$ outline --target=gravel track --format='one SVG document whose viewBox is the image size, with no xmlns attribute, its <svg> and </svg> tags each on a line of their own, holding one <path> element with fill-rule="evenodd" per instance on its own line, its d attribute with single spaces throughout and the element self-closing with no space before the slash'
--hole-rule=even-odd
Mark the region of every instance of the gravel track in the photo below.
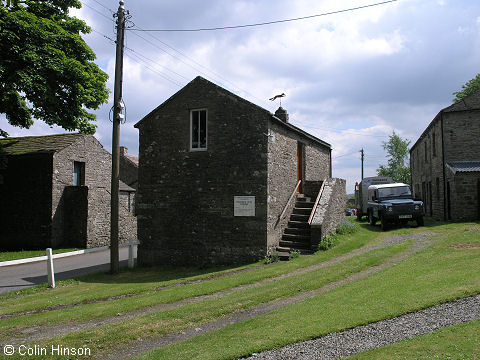
<svg viewBox="0 0 480 360">
<path fill-rule="evenodd" d="M 332 333 L 316 339 L 289 345 L 280 349 L 270 350 L 243 359 L 252 360 L 285 360 L 289 359 L 304 360 L 316 359 L 320 360 L 333 359 L 345 357 L 368 350 L 396 343 L 406 339 L 426 334 L 447 326 L 480 319 L 480 294 L 424 309 L 416 312 L 354 328 L 342 332 Z"/>
</svg>

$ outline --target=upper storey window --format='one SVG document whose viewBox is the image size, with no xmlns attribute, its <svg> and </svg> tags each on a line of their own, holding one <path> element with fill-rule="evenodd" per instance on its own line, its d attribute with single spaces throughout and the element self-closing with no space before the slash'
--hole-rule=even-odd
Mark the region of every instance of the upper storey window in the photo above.
<svg viewBox="0 0 480 360">
<path fill-rule="evenodd" d="M 198 110 L 192 110 L 190 113 L 190 126 L 191 132 L 190 151 L 196 151 L 207 150 L 207 119 L 208 115 L 206 109 L 200 109 Z"/>
</svg>

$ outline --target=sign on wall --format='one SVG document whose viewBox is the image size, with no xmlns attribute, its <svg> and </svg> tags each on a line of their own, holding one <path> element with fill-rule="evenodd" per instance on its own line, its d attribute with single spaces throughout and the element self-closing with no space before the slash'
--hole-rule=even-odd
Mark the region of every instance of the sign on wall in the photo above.
<svg viewBox="0 0 480 360">
<path fill-rule="evenodd" d="M 234 196 L 234 216 L 255 216 L 255 196 Z"/>
</svg>

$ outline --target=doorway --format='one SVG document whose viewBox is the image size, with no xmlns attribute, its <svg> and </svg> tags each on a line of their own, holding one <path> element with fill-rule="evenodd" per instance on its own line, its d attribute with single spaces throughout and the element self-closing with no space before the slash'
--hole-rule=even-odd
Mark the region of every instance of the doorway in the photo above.
<svg viewBox="0 0 480 360">
<path fill-rule="evenodd" d="M 300 181 L 301 181 L 300 185 L 298 188 L 297 192 L 299 193 L 303 193 L 304 185 L 304 165 L 305 151 L 305 147 L 303 143 L 299 142 L 297 142 L 297 185 L 299 180 Z"/>
</svg>

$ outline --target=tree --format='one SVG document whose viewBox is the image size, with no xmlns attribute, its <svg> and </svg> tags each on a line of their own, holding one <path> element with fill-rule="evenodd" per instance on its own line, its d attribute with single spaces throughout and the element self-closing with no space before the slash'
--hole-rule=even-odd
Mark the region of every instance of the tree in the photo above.
<svg viewBox="0 0 480 360">
<path fill-rule="evenodd" d="M 388 166 L 381 165 L 377 171 L 378 176 L 389 176 L 396 182 L 400 182 L 408 184 L 410 183 L 410 168 L 408 163 L 409 153 L 408 147 L 411 141 L 401 139 L 393 130 L 393 134 L 389 136 L 389 140 L 386 142 L 382 142 L 383 148 L 388 152 Z"/>
<path fill-rule="evenodd" d="M 453 100 L 454 103 L 459 101 L 471 94 L 479 90 L 480 90 L 480 74 L 477 74 L 476 77 L 467 82 L 466 84 L 462 85 L 462 90 L 457 92 L 454 92 L 455 97 Z"/>
<path fill-rule="evenodd" d="M 80 36 L 89 32 L 90 28 L 82 20 L 69 16 L 69 8 L 81 8 L 81 3 L 76 0 L 0 0 L 0 113 L 4 114 L 11 125 L 28 128 L 33 124 L 33 119 L 39 119 L 50 125 L 58 125 L 67 130 L 79 130 L 84 133 L 93 134 L 96 128 L 94 115 L 86 109 L 96 109 L 107 101 L 109 92 L 106 86 L 108 75 L 93 62 L 96 56 Z M 0 128 L 0 134 L 7 135 Z"/>
</svg>

